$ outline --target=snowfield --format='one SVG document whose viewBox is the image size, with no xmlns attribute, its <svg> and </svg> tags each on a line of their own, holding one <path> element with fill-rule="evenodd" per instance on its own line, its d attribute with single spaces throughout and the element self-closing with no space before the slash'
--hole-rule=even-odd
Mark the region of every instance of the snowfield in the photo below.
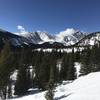
<svg viewBox="0 0 100 100">
<path fill-rule="evenodd" d="M 68 84 L 67 82 L 62 82 L 64 83 L 60 85 L 56 88 L 55 93 L 55 99 L 53 100 L 99 100 L 100 98 L 100 72 L 94 72 L 96 73 L 91 73 L 85 76 L 80 77 L 71 83 Z M 12 99 L 13 100 L 45 100 L 44 94 L 46 93 L 44 92 L 39 92 L 39 93 L 32 95 L 25 96 L 20 98 Z"/>
</svg>

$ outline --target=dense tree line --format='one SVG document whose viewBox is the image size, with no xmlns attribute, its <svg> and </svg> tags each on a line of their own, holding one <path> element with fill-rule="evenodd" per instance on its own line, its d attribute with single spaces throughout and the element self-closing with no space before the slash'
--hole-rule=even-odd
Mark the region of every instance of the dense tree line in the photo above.
<svg viewBox="0 0 100 100">
<path fill-rule="evenodd" d="M 48 90 L 45 96 L 47 100 L 53 100 L 54 90 L 56 84 L 65 80 L 67 81 L 76 79 L 76 73 L 75 62 L 77 62 L 81 63 L 81 69 L 80 71 L 81 75 L 85 75 L 91 72 L 100 71 L 100 49 L 99 45 L 95 45 L 92 47 L 85 47 L 84 50 L 80 51 L 79 48 L 75 53 L 74 48 L 72 48 L 72 52 L 66 53 L 68 52 L 63 52 L 59 51 L 58 53 L 57 49 L 52 50 L 52 52 L 43 51 L 42 48 L 40 51 L 33 49 L 30 47 L 28 48 L 24 46 L 21 48 L 17 50 L 12 50 L 12 49 L 8 40 L 6 42 L 3 48 L 0 52 L 0 97 L 4 98 L 3 99 L 12 97 L 12 82 L 14 86 L 14 94 L 18 96 L 22 96 L 28 94 L 28 89 L 33 88 L 37 88 L 43 91 L 44 90 Z M 13 81 L 10 77 L 15 70 L 19 71 L 18 72 L 16 81 L 13 82 Z"/>
<path fill-rule="evenodd" d="M 9 79 L 11 74 L 14 70 L 14 62 L 15 64 L 14 54 L 11 50 L 10 48 L 9 41 L 7 41 L 4 46 L 3 49 L 2 51 L 1 49 L 0 58 L 0 95 L 2 98 L 3 99 L 7 98 L 6 97 L 6 93 L 10 91 L 9 90 L 9 89 L 6 88 L 10 88 L 10 79 Z M 7 94 L 9 95 L 11 93 Z"/>
<path fill-rule="evenodd" d="M 85 75 L 91 73 L 91 72 L 95 72 L 100 71 L 100 49 L 99 45 L 95 45 L 92 47 L 86 47 L 84 51 L 83 52 L 82 51 L 81 58 L 80 62 L 82 63 L 81 70 L 80 71 L 81 75 Z"/>
</svg>

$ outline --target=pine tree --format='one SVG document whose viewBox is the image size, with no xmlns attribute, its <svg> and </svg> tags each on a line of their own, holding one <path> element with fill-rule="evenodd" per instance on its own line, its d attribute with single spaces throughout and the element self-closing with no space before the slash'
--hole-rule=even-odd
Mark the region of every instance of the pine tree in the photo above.
<svg viewBox="0 0 100 100">
<path fill-rule="evenodd" d="M 54 100 L 54 90 L 55 84 L 54 86 L 55 82 L 55 77 L 54 79 L 55 75 L 55 68 L 54 70 L 53 65 L 50 69 L 50 77 L 47 88 L 47 91 L 45 95 L 46 100 Z"/>
<path fill-rule="evenodd" d="M 8 89 L 7 93 L 8 91 L 8 98 L 11 98 L 12 96 L 12 89 L 11 80 L 9 80 Z"/>
<path fill-rule="evenodd" d="M 41 65 L 44 55 L 43 51 L 41 49 L 40 53 L 39 51 L 35 51 L 33 52 L 32 63 L 33 68 L 34 72 L 33 74 L 35 74 L 33 81 L 34 79 L 34 87 L 40 87 L 40 85 L 38 84 L 40 84 L 39 80 L 40 78 L 39 77 L 40 73 Z"/>
<path fill-rule="evenodd" d="M 100 71 L 100 47 L 97 46 L 99 45 L 94 45 L 92 49 L 91 50 L 90 60 L 91 66 L 91 72 Z"/>
<path fill-rule="evenodd" d="M 5 96 L 4 97 L 6 97 L 6 94 L 5 91 L 6 93 L 7 85 L 8 85 L 11 73 L 12 71 L 13 73 L 14 67 L 14 59 L 13 52 L 11 50 L 10 46 L 9 41 L 5 41 L 5 44 L 2 51 L 1 50 L 0 59 L 0 87 L 1 95 L 4 96 L 1 94 L 4 94 Z"/>
<path fill-rule="evenodd" d="M 52 80 L 50 80 L 48 84 L 48 89 L 45 95 L 46 100 L 54 100 L 54 84 Z"/>
<path fill-rule="evenodd" d="M 69 56 L 69 65 L 67 75 L 67 80 L 72 80 L 76 79 L 76 68 L 74 66 L 74 49 L 73 47 L 72 52 Z"/>
<path fill-rule="evenodd" d="M 62 59 L 61 69 L 60 74 L 60 80 L 66 80 L 67 76 L 68 69 L 69 65 L 68 66 L 69 62 L 69 57 L 67 53 L 65 54 L 64 55 Z"/>
<path fill-rule="evenodd" d="M 22 66 L 19 70 L 17 77 L 17 80 L 15 86 L 15 95 L 21 96 L 26 94 L 28 89 L 29 89 L 28 84 L 27 72 L 27 68 L 26 70 L 25 66 Z"/>
<path fill-rule="evenodd" d="M 91 60 L 90 55 L 91 55 L 91 51 L 89 47 L 87 47 L 84 51 L 81 61 L 82 63 L 81 70 L 80 71 L 81 75 L 85 75 L 91 72 L 92 71 L 91 68 L 92 68 L 91 64 Z"/>
<path fill-rule="evenodd" d="M 33 81 L 30 74 L 30 69 L 28 69 L 27 72 L 27 87 L 28 89 L 33 87 L 32 86 Z"/>
<path fill-rule="evenodd" d="M 74 53 L 75 55 L 75 62 L 80 62 L 80 49 L 76 49 L 78 50 Z"/>
<path fill-rule="evenodd" d="M 38 76 L 39 80 L 39 88 L 41 88 L 43 90 L 47 89 L 46 88 L 47 83 L 49 80 L 49 76 L 50 72 L 49 74 L 50 69 L 49 62 L 48 56 L 49 58 L 48 54 L 45 53 L 44 57 L 42 57 L 42 62 L 41 62 Z"/>
<path fill-rule="evenodd" d="M 32 81 L 31 83 L 31 81 L 29 68 L 30 62 L 27 61 L 28 57 L 27 59 L 27 51 L 28 53 L 27 49 L 23 48 L 22 47 L 20 58 L 19 63 L 18 67 L 19 65 L 19 70 L 16 83 L 15 86 L 15 94 L 19 96 L 21 96 L 27 94 L 27 90 L 30 88 L 31 88 Z"/>
<path fill-rule="evenodd" d="M 64 53 L 64 55 L 62 59 L 62 64 L 60 74 L 60 78 L 61 82 L 63 80 L 74 80 L 76 77 L 76 68 L 74 66 L 74 58 L 75 54 L 74 53 L 74 49 L 72 49 L 72 53 Z"/>
<path fill-rule="evenodd" d="M 57 66 L 57 60 L 59 56 L 59 54 L 57 54 L 57 49 L 56 51 L 52 51 L 49 55 L 49 61 L 51 62 L 48 63 L 50 67 L 50 71 L 52 69 L 54 73 L 54 81 L 56 84 L 59 80 L 59 68 Z"/>
</svg>

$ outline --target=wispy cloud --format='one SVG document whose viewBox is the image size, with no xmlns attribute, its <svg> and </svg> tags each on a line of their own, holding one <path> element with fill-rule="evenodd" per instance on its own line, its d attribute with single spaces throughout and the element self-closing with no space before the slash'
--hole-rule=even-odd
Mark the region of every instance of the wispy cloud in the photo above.
<svg viewBox="0 0 100 100">
<path fill-rule="evenodd" d="M 76 32 L 78 31 L 72 28 L 67 28 L 66 30 L 62 31 L 56 35 L 57 42 L 58 41 L 63 41 L 64 37 L 70 35 L 71 35 Z"/>
<path fill-rule="evenodd" d="M 65 36 L 66 35 L 71 35 L 76 32 L 76 30 L 72 28 L 68 28 L 65 30 L 60 32 L 59 35 Z"/>
<path fill-rule="evenodd" d="M 17 28 L 20 32 L 22 34 L 26 34 L 27 32 L 23 26 L 19 25 L 18 24 Z"/>
</svg>

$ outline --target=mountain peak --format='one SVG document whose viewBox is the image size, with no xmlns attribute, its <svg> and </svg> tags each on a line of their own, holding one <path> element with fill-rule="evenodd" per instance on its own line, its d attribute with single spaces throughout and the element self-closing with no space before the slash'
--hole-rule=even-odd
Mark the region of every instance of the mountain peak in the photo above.
<svg viewBox="0 0 100 100">
<path fill-rule="evenodd" d="M 67 28 L 66 30 L 62 31 L 57 34 L 53 35 L 47 33 L 49 32 L 42 31 L 44 32 L 40 31 L 33 32 L 31 33 L 27 31 L 21 26 L 18 27 L 18 28 L 20 31 L 21 32 L 16 34 L 22 36 L 26 38 L 33 43 L 38 44 L 44 43 L 47 42 L 57 42 L 62 43 L 67 46 L 70 45 L 74 44 L 82 38 L 83 38 L 84 34 L 78 30 L 77 30 L 73 28 Z"/>
</svg>

